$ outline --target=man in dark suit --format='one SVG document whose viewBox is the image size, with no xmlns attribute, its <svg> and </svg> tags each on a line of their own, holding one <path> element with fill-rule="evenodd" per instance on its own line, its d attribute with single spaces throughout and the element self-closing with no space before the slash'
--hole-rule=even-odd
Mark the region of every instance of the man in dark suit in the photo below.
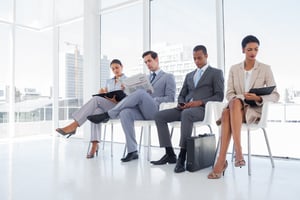
<svg viewBox="0 0 300 200">
<path fill-rule="evenodd" d="M 159 161 L 151 161 L 152 164 L 156 165 L 160 165 L 168 163 L 176 163 L 175 172 L 178 173 L 185 171 L 186 149 L 186 139 L 192 134 L 193 122 L 204 120 L 205 104 L 209 101 L 222 101 L 224 96 L 224 80 L 222 71 L 208 65 L 207 60 L 208 56 L 206 46 L 200 45 L 193 48 L 193 53 L 194 61 L 197 67 L 197 69 L 187 74 L 178 98 L 178 106 L 175 108 L 161 111 L 157 113 L 154 118 L 156 123 L 159 138 L 160 146 L 166 148 L 166 153 Z M 181 121 L 180 153 L 177 161 L 171 142 L 168 126 L 168 122 Z"/>
<path fill-rule="evenodd" d="M 88 119 L 93 122 L 96 123 L 104 122 L 111 118 L 111 119 L 120 118 L 121 124 L 126 137 L 126 145 L 128 153 L 125 158 L 120 159 L 123 162 L 127 162 L 138 158 L 137 148 L 137 144 L 135 136 L 134 123 L 135 120 L 153 120 L 155 113 L 158 112 L 160 103 L 165 102 L 174 102 L 175 98 L 176 86 L 174 76 L 161 70 L 159 66 L 159 62 L 157 53 L 153 51 L 148 51 L 143 53 L 144 62 L 147 66 L 150 72 L 151 72 L 149 78 L 154 90 L 151 94 L 146 91 L 142 89 L 139 89 L 129 95 L 120 102 L 112 109 L 102 114 L 89 116 Z"/>
</svg>

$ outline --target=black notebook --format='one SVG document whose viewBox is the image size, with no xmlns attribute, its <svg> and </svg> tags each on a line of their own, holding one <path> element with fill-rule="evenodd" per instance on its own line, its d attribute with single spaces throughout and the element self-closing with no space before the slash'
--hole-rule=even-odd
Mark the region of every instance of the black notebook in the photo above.
<svg viewBox="0 0 300 200">
<path fill-rule="evenodd" d="M 112 91 L 107 93 L 95 94 L 91 96 L 97 96 L 104 97 L 113 98 L 113 96 L 116 96 L 116 101 L 118 102 L 122 100 L 122 99 L 126 97 L 126 95 L 123 90 L 114 90 L 116 91 Z"/>
<path fill-rule="evenodd" d="M 259 96 L 263 95 L 267 95 L 271 94 L 276 86 L 268 86 L 270 87 L 254 88 L 250 89 L 248 93 L 254 93 Z M 256 102 L 252 100 L 244 100 L 245 102 L 251 106 L 256 106 Z"/>
</svg>

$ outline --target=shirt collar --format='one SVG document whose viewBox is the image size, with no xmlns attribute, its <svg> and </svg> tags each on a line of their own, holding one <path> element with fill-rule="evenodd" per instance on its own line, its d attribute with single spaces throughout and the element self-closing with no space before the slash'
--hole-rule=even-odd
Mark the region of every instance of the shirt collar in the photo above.
<svg viewBox="0 0 300 200">
<path fill-rule="evenodd" d="M 157 75 L 160 73 L 161 69 L 157 69 L 159 70 L 153 71 L 149 74 L 153 75 L 151 74 L 155 73 Z"/>
<path fill-rule="evenodd" d="M 207 64 L 205 65 L 201 68 L 198 68 L 197 66 L 197 71 L 200 70 L 202 70 L 202 75 L 208 67 L 210 65 Z"/>
</svg>

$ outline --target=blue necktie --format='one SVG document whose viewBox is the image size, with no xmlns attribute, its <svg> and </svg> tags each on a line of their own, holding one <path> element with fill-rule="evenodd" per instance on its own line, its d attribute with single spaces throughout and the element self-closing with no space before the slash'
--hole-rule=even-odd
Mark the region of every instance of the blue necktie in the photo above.
<svg viewBox="0 0 300 200">
<path fill-rule="evenodd" d="M 150 82 L 151 84 L 153 82 L 156 76 L 156 73 L 152 73 L 152 76 Z"/>
<path fill-rule="evenodd" d="M 196 74 L 194 76 L 194 86 L 196 87 L 198 82 L 199 82 L 200 79 L 202 75 L 203 70 L 202 69 L 198 69 L 200 70 L 197 70 Z"/>
</svg>

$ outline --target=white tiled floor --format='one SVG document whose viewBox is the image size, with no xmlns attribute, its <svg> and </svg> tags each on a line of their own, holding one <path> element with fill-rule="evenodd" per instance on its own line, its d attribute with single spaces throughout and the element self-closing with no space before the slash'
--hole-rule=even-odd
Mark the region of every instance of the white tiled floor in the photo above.
<svg viewBox="0 0 300 200">
<path fill-rule="evenodd" d="M 114 156 L 110 157 L 110 143 L 107 143 L 105 149 L 100 151 L 99 155 L 96 159 L 87 160 L 85 156 L 88 143 L 75 139 L 53 138 L 49 136 L 36 139 L 7 141 L 0 143 L 0 200 L 34 200 L 38 199 L 47 200 L 58 200 L 117 199 L 144 200 L 157 199 L 180 200 L 184 199 L 227 200 L 244 200 L 249 199 L 258 200 L 263 199 L 280 200 L 284 199 L 288 200 L 299 199 L 300 161 L 275 159 L 276 168 L 272 170 L 269 159 L 253 157 L 252 166 L 253 173 L 250 178 L 247 173 L 247 167 L 235 169 L 230 162 L 224 177 L 218 180 L 208 180 L 206 177 L 211 168 L 204 169 L 193 173 L 187 172 L 178 175 L 173 172 L 174 165 L 152 166 L 146 159 L 146 150 L 141 152 L 140 159 L 126 163 L 120 163 L 124 144 L 114 144 Z M 152 148 L 152 159 L 159 159 L 165 151 L 159 148 Z"/>
</svg>

